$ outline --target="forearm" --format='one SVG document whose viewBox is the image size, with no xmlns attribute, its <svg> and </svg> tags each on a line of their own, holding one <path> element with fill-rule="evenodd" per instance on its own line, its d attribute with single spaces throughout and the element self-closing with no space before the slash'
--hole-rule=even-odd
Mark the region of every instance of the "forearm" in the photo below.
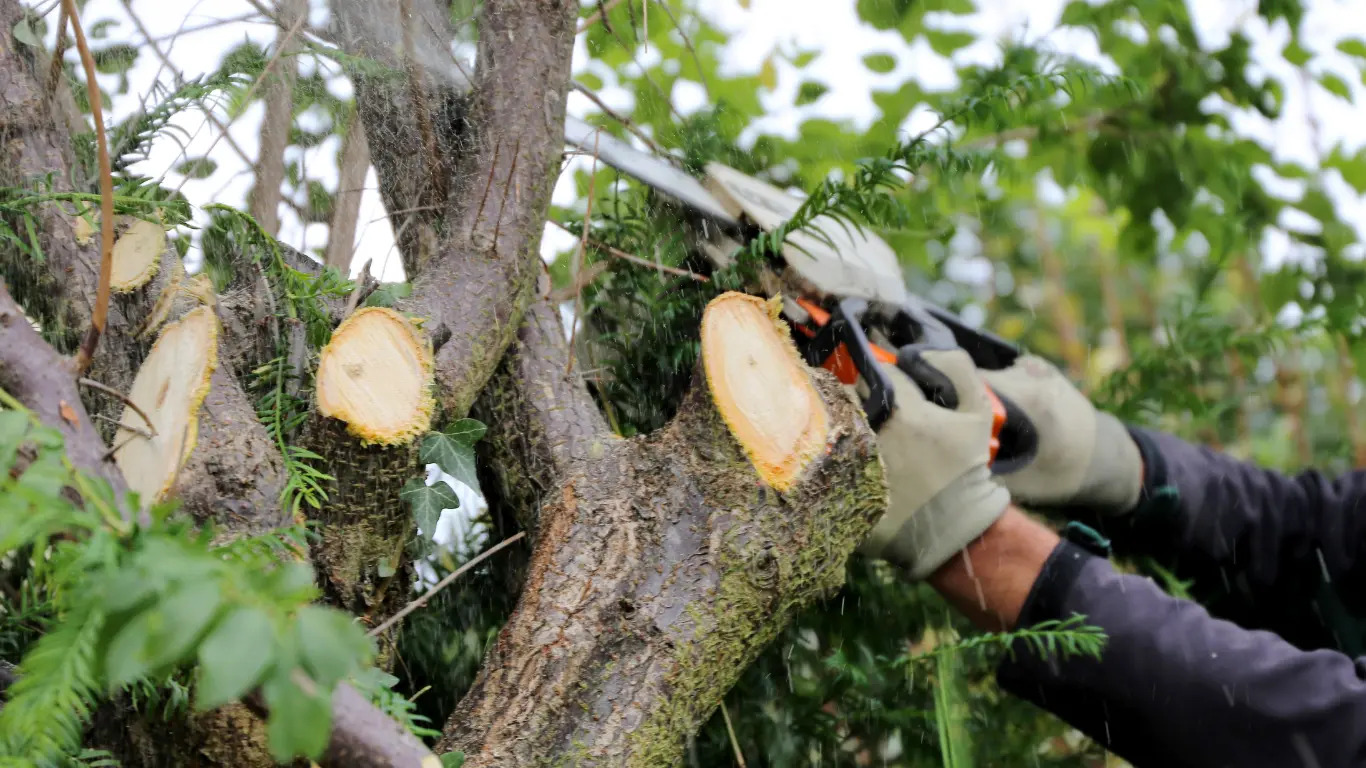
<svg viewBox="0 0 1366 768">
<path fill-rule="evenodd" d="M 1013 628 L 1031 590 L 1049 557 L 1060 541 L 1054 532 L 1030 519 L 1020 511 L 1012 507 L 978 539 L 929 577 L 929 583 L 979 627 L 988 631 L 1001 631 Z"/>
<path fill-rule="evenodd" d="M 1199 605 L 1167 596 L 1145 578 L 1115 573 L 1106 560 L 1090 554 L 1012 509 L 961 555 L 934 573 L 930 583 L 986 630 L 1002 630 L 1081 615 L 1108 635 L 1101 657 L 1039 658 L 1021 643 L 998 672 L 1003 689 L 1048 709 L 1137 766 L 1282 765 L 1355 766 L 1366 764 L 1366 686 L 1350 658 L 1333 652 L 1301 652 L 1271 633 L 1247 631 L 1209 616 Z"/>
</svg>

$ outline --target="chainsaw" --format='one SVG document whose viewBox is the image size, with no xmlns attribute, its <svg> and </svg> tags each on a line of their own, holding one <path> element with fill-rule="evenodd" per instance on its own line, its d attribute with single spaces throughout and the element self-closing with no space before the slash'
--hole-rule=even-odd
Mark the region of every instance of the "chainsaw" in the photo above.
<svg viewBox="0 0 1366 768">
<path fill-rule="evenodd" d="M 967 325 L 960 317 L 911 293 L 905 285 L 896 253 L 874 233 L 819 215 L 806 230 L 790 233 L 759 279 L 758 291 L 783 296 L 782 315 L 793 331 L 794 342 L 808 365 L 828 369 L 845 385 L 860 385 L 861 404 L 873 430 L 880 428 L 896 408 L 894 389 L 882 365 L 894 365 L 916 383 L 927 398 L 947 408 L 957 408 L 959 395 L 949 380 L 923 358 L 925 351 L 963 349 L 981 370 L 999 370 L 1009 367 L 1021 353 L 1017 346 L 991 333 Z M 598 159 L 683 205 L 689 229 L 696 234 L 700 249 L 716 268 L 724 268 L 743 243 L 790 220 L 803 200 L 720 163 L 709 163 L 701 181 L 663 159 L 637 149 L 572 116 L 567 118 L 566 137 L 570 144 L 597 155 Z M 993 413 L 991 448 L 992 473 L 1006 474 L 1027 465 L 1037 453 L 1037 432 L 1021 408 L 987 387 Z"/>
</svg>

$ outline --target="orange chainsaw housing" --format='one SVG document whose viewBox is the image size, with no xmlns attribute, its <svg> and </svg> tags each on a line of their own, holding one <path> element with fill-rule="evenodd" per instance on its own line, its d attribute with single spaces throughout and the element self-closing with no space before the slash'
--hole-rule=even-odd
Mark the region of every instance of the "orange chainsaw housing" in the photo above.
<svg viewBox="0 0 1366 768">
<path fill-rule="evenodd" d="M 832 372 L 844 385 L 853 385 L 857 383 L 859 374 L 852 358 L 842 342 L 823 362 L 821 367 Z M 1007 418 L 1006 408 L 990 386 L 986 386 L 986 391 L 992 407 L 993 417 L 990 441 L 989 462 L 995 459 L 1000 446 L 999 436 Z M 825 326 L 829 321 L 831 314 L 815 303 L 803 298 L 798 298 L 796 303 L 809 313 L 817 328 Z M 873 358 L 880 362 L 895 366 L 897 362 L 897 355 L 870 342 L 869 345 Z M 795 328 L 809 338 L 815 337 L 817 331 L 804 325 L 794 324 Z"/>
</svg>

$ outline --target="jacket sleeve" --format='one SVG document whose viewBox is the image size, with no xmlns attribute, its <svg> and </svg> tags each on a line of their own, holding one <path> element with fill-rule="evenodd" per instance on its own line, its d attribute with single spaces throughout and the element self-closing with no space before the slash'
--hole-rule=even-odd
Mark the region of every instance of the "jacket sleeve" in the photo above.
<svg viewBox="0 0 1366 768">
<path fill-rule="evenodd" d="M 1159 432 L 1130 427 L 1146 466 L 1140 506 L 1121 520 L 1094 519 L 1092 524 L 1112 539 L 1116 554 L 1151 556 L 1195 586 L 1191 592 L 1215 614 L 1244 626 L 1272 630 L 1302 647 L 1335 647 L 1362 654 L 1361 622 L 1347 617 L 1366 614 L 1366 471 L 1351 472 L 1335 479 L 1313 470 L 1289 476 L 1255 466 Z"/>
<path fill-rule="evenodd" d="M 1002 688 L 1052 712 L 1139 768 L 1172 767 L 1315 766 L 1319 768 L 1358 768 L 1366 765 L 1366 669 L 1334 650 L 1300 651 L 1273 633 L 1247 630 L 1210 616 L 1200 605 L 1168 596 L 1145 577 L 1118 574 L 1106 561 L 1065 540 L 1054 552 L 1034 586 L 1020 618 L 1021 628 L 1080 614 L 1109 637 L 1099 658 L 1039 656 L 1019 639 L 997 673 Z"/>
</svg>

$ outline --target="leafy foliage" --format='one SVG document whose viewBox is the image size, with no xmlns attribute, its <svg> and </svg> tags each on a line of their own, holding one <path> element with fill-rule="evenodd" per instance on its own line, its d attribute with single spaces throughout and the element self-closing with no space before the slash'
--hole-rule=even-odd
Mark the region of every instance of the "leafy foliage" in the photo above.
<svg viewBox="0 0 1366 768">
<path fill-rule="evenodd" d="M 106 484 L 73 470 L 65 459 L 61 434 L 43 426 L 10 397 L 0 392 L 0 488 L 0 552 L 27 553 L 30 580 L 41 584 L 53 608 L 49 627 L 25 652 L 0 717 L 0 755 L 42 765 L 78 753 L 84 725 L 97 701 L 132 686 L 165 680 L 184 664 L 197 663 L 195 706 L 202 710 L 239 698 L 259 684 L 272 711 L 269 724 L 272 750 L 279 759 L 319 755 L 330 731 L 330 690 L 340 681 L 358 673 L 373 650 L 362 629 L 344 613 L 310 604 L 318 596 L 310 567 L 294 558 L 278 557 L 299 544 L 286 533 L 211 547 L 212 529 L 196 531 L 164 504 L 130 519 L 123 513 L 138 510 L 137 498 L 116 499 Z M 67 487 L 78 489 L 82 503 L 74 503 L 61 491 Z"/>
</svg>

